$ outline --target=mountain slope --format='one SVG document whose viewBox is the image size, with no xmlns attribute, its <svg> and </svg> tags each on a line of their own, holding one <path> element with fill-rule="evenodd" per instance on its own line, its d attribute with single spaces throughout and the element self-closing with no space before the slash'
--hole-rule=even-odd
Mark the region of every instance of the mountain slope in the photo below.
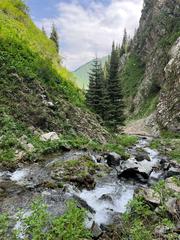
<svg viewBox="0 0 180 240">
<path fill-rule="evenodd" d="M 81 66 L 76 70 L 73 72 L 76 77 L 76 82 L 78 86 L 82 89 L 86 89 L 88 88 L 89 80 L 89 74 L 88 74 L 90 71 L 92 67 L 93 60 L 91 60 L 91 61 Z M 108 56 L 106 56 L 104 57 L 99 59 L 99 60 L 101 63 L 103 67 L 108 58 Z"/>
<path fill-rule="evenodd" d="M 29 17 L 26 5 L 20 0 L 4 0 L 0 2 L 0 97 L 0 163 L 6 160 L 10 161 L 14 159 L 18 150 L 19 154 L 23 147 L 19 140 L 25 134 L 29 144 L 33 144 L 36 152 L 38 148 L 41 152 L 45 151 L 45 147 L 34 133 L 38 135 L 54 131 L 59 135 L 64 136 L 70 135 L 77 136 L 82 135 L 90 139 L 95 139 L 101 141 L 105 141 L 106 132 L 101 126 L 95 115 L 86 110 L 84 103 L 84 97 L 81 92 L 72 81 L 73 76 L 64 68 L 60 64 L 60 58 L 56 51 L 54 43 L 45 36 L 34 24 Z M 46 145 L 46 151 L 52 147 L 55 148 L 55 144 L 50 146 Z"/>
<path fill-rule="evenodd" d="M 179 40 L 177 40 L 180 35 L 179 29 L 180 29 L 179 1 L 175 0 L 150 0 L 145 0 L 139 27 L 133 41 L 133 49 L 130 53 L 122 72 L 121 77 L 123 83 L 126 96 L 126 101 L 128 104 L 129 114 L 138 117 L 142 117 L 147 116 L 153 113 L 150 123 L 151 125 L 153 120 L 158 123 L 161 128 L 165 128 L 171 130 L 178 130 L 179 120 L 179 112 L 178 108 L 179 96 Z"/>
</svg>

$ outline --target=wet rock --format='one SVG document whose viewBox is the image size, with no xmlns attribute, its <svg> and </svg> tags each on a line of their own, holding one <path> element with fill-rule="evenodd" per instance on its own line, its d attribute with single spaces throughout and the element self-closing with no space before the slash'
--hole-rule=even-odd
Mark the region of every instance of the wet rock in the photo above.
<svg viewBox="0 0 180 240">
<path fill-rule="evenodd" d="M 97 163 L 99 163 L 103 162 L 104 159 L 103 156 L 99 155 L 95 157 L 97 158 L 96 159 Z"/>
<path fill-rule="evenodd" d="M 91 229 L 93 237 L 93 239 L 99 239 L 100 237 L 103 233 L 103 232 L 100 227 L 99 227 L 97 223 L 93 222 Z"/>
<path fill-rule="evenodd" d="M 138 161 L 142 161 L 145 160 L 150 161 L 151 160 L 148 154 L 145 150 L 141 148 L 137 148 L 136 151 L 135 155 L 135 159 Z"/>
<path fill-rule="evenodd" d="M 129 159 L 123 162 L 122 161 L 121 167 L 121 171 L 118 175 L 119 178 L 132 179 L 134 179 L 141 182 L 147 182 L 150 175 L 152 171 L 153 166 L 150 162 L 146 160 L 139 162 L 133 159 Z"/>
<path fill-rule="evenodd" d="M 94 189 L 94 188 L 96 184 L 95 180 L 91 175 L 88 175 L 84 176 L 71 176 L 69 177 L 69 181 L 77 184 L 78 186 L 79 187 L 84 188 L 84 187 L 90 190 L 93 189 Z"/>
<path fill-rule="evenodd" d="M 121 156 L 118 154 L 114 152 L 110 152 L 112 153 L 108 153 L 106 157 L 108 166 L 112 167 L 113 166 L 119 166 L 121 160 Z"/>
<path fill-rule="evenodd" d="M 51 140 L 49 141 L 59 140 L 59 138 L 56 132 L 48 132 L 50 133 L 45 133 L 41 135 L 40 140 L 43 141 L 48 141 Z"/>
<path fill-rule="evenodd" d="M 164 176 L 164 172 L 163 171 L 159 171 L 153 170 L 150 175 L 150 181 L 156 181 L 163 178 Z"/>
<path fill-rule="evenodd" d="M 180 175 L 180 168 L 178 167 L 170 167 L 168 171 L 167 172 L 166 177 L 176 176 Z"/>
<path fill-rule="evenodd" d="M 103 194 L 99 199 L 99 200 L 104 201 L 106 201 L 113 202 L 113 200 L 111 196 L 107 194 Z"/>
<path fill-rule="evenodd" d="M 84 200 L 78 196 L 74 194 L 73 197 L 80 205 L 82 207 L 86 209 L 93 214 L 97 213 L 96 212 L 90 205 L 89 207 L 89 204 Z"/>
</svg>

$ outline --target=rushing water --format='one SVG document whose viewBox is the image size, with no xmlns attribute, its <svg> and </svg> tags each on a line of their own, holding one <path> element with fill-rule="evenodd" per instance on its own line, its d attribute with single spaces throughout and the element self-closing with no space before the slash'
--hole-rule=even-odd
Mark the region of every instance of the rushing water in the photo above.
<svg viewBox="0 0 180 240">
<path fill-rule="evenodd" d="M 91 208 L 95 210 L 95 214 L 89 214 L 87 221 L 87 226 L 90 226 L 94 220 L 98 224 L 106 224 L 111 222 L 112 218 L 115 214 L 122 213 L 126 210 L 127 203 L 132 199 L 136 188 L 139 184 L 132 181 L 118 180 L 115 169 L 107 176 L 97 180 L 97 183 L 95 189 L 90 191 L 83 189 L 85 190 L 80 191 L 70 186 L 68 195 L 60 189 L 48 189 L 44 187 L 37 188 L 41 185 L 41 183 L 50 179 L 50 167 L 55 163 L 69 159 L 77 158 L 85 153 L 82 151 L 73 151 L 60 156 L 59 156 L 40 164 L 35 163 L 26 167 L 18 169 L 12 173 L 8 172 L 0 172 L 0 183 L 3 187 L 7 188 L 7 192 L 3 199 L 0 199 L 1 206 L 0 210 L 8 210 L 12 215 L 16 212 L 18 208 L 23 207 L 26 212 L 31 201 L 38 196 L 43 197 L 52 213 L 58 214 L 62 214 L 65 209 L 65 202 L 67 199 L 75 194 L 86 202 Z M 160 159 L 158 152 L 149 148 L 149 143 L 150 139 L 140 139 L 137 145 L 128 150 L 130 151 L 131 157 L 129 161 L 135 162 L 134 154 L 137 148 L 143 148 L 148 154 L 151 161 L 144 160 L 139 164 L 142 164 L 142 168 L 145 167 L 153 168 L 158 163 Z M 153 179 L 157 179 L 161 176 L 162 172 L 152 171 L 150 177 Z"/>
</svg>

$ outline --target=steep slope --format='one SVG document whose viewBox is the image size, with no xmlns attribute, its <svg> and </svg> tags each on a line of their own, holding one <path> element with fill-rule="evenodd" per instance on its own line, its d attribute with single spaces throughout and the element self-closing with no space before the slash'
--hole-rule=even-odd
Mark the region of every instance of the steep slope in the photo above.
<svg viewBox="0 0 180 240">
<path fill-rule="evenodd" d="M 89 76 L 88 74 L 90 71 L 92 67 L 93 60 L 91 60 L 91 61 L 87 63 L 82 66 L 81 66 L 76 70 L 73 72 L 76 77 L 76 82 L 78 86 L 82 89 L 87 89 L 88 87 L 89 80 Z M 103 67 L 108 58 L 108 56 L 106 56 L 104 57 L 99 59 L 99 60 L 101 63 Z"/>
<path fill-rule="evenodd" d="M 13 159 L 17 148 L 22 149 L 19 139 L 25 134 L 27 142 L 38 146 L 39 143 L 42 149 L 43 147 L 36 135 L 54 131 L 60 135 L 82 135 L 90 139 L 95 139 L 101 141 L 105 141 L 106 132 L 101 126 L 95 115 L 86 110 L 84 103 L 84 98 L 81 92 L 72 81 L 72 75 L 64 68 L 60 64 L 60 58 L 57 53 L 54 43 L 45 36 L 34 24 L 29 17 L 27 8 L 21 0 L 4 0 L 0 2 L 0 97 L 0 162 Z M 35 133 L 39 134 L 33 135 Z"/>
<path fill-rule="evenodd" d="M 180 35 L 180 5 L 178 0 L 145 0 L 141 18 L 139 28 L 133 42 L 133 48 L 122 72 L 122 80 L 124 83 L 125 94 L 131 85 L 132 89 L 126 96 L 128 100 L 129 110 L 129 114 L 139 117 L 147 116 L 154 112 L 152 116 L 151 121 L 154 119 L 158 123 L 161 128 L 166 128 L 172 130 L 178 130 L 179 121 L 179 116 L 178 103 L 179 99 L 178 95 L 179 89 L 179 43 L 175 41 Z"/>
</svg>

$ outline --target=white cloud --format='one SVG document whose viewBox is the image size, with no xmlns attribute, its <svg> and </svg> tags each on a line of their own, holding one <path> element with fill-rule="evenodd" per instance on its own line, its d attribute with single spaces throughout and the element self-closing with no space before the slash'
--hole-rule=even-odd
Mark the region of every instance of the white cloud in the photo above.
<svg viewBox="0 0 180 240">
<path fill-rule="evenodd" d="M 112 41 L 120 42 L 122 39 L 124 28 L 126 28 L 129 34 L 133 35 L 135 28 L 137 28 L 141 12 L 143 0 L 111 0 L 110 5 L 104 5 L 99 1 L 91 1 L 86 9 L 82 6 L 80 4 L 78 0 L 72 0 L 72 3 L 61 2 L 56 6 L 60 15 L 53 19 L 44 19 L 36 24 L 40 27 L 43 25 L 49 34 L 52 22 L 56 24 L 60 37 L 61 52 L 64 57 L 64 63 L 68 68 L 72 70 L 92 59 L 97 54 L 99 58 L 110 53 Z"/>
</svg>

